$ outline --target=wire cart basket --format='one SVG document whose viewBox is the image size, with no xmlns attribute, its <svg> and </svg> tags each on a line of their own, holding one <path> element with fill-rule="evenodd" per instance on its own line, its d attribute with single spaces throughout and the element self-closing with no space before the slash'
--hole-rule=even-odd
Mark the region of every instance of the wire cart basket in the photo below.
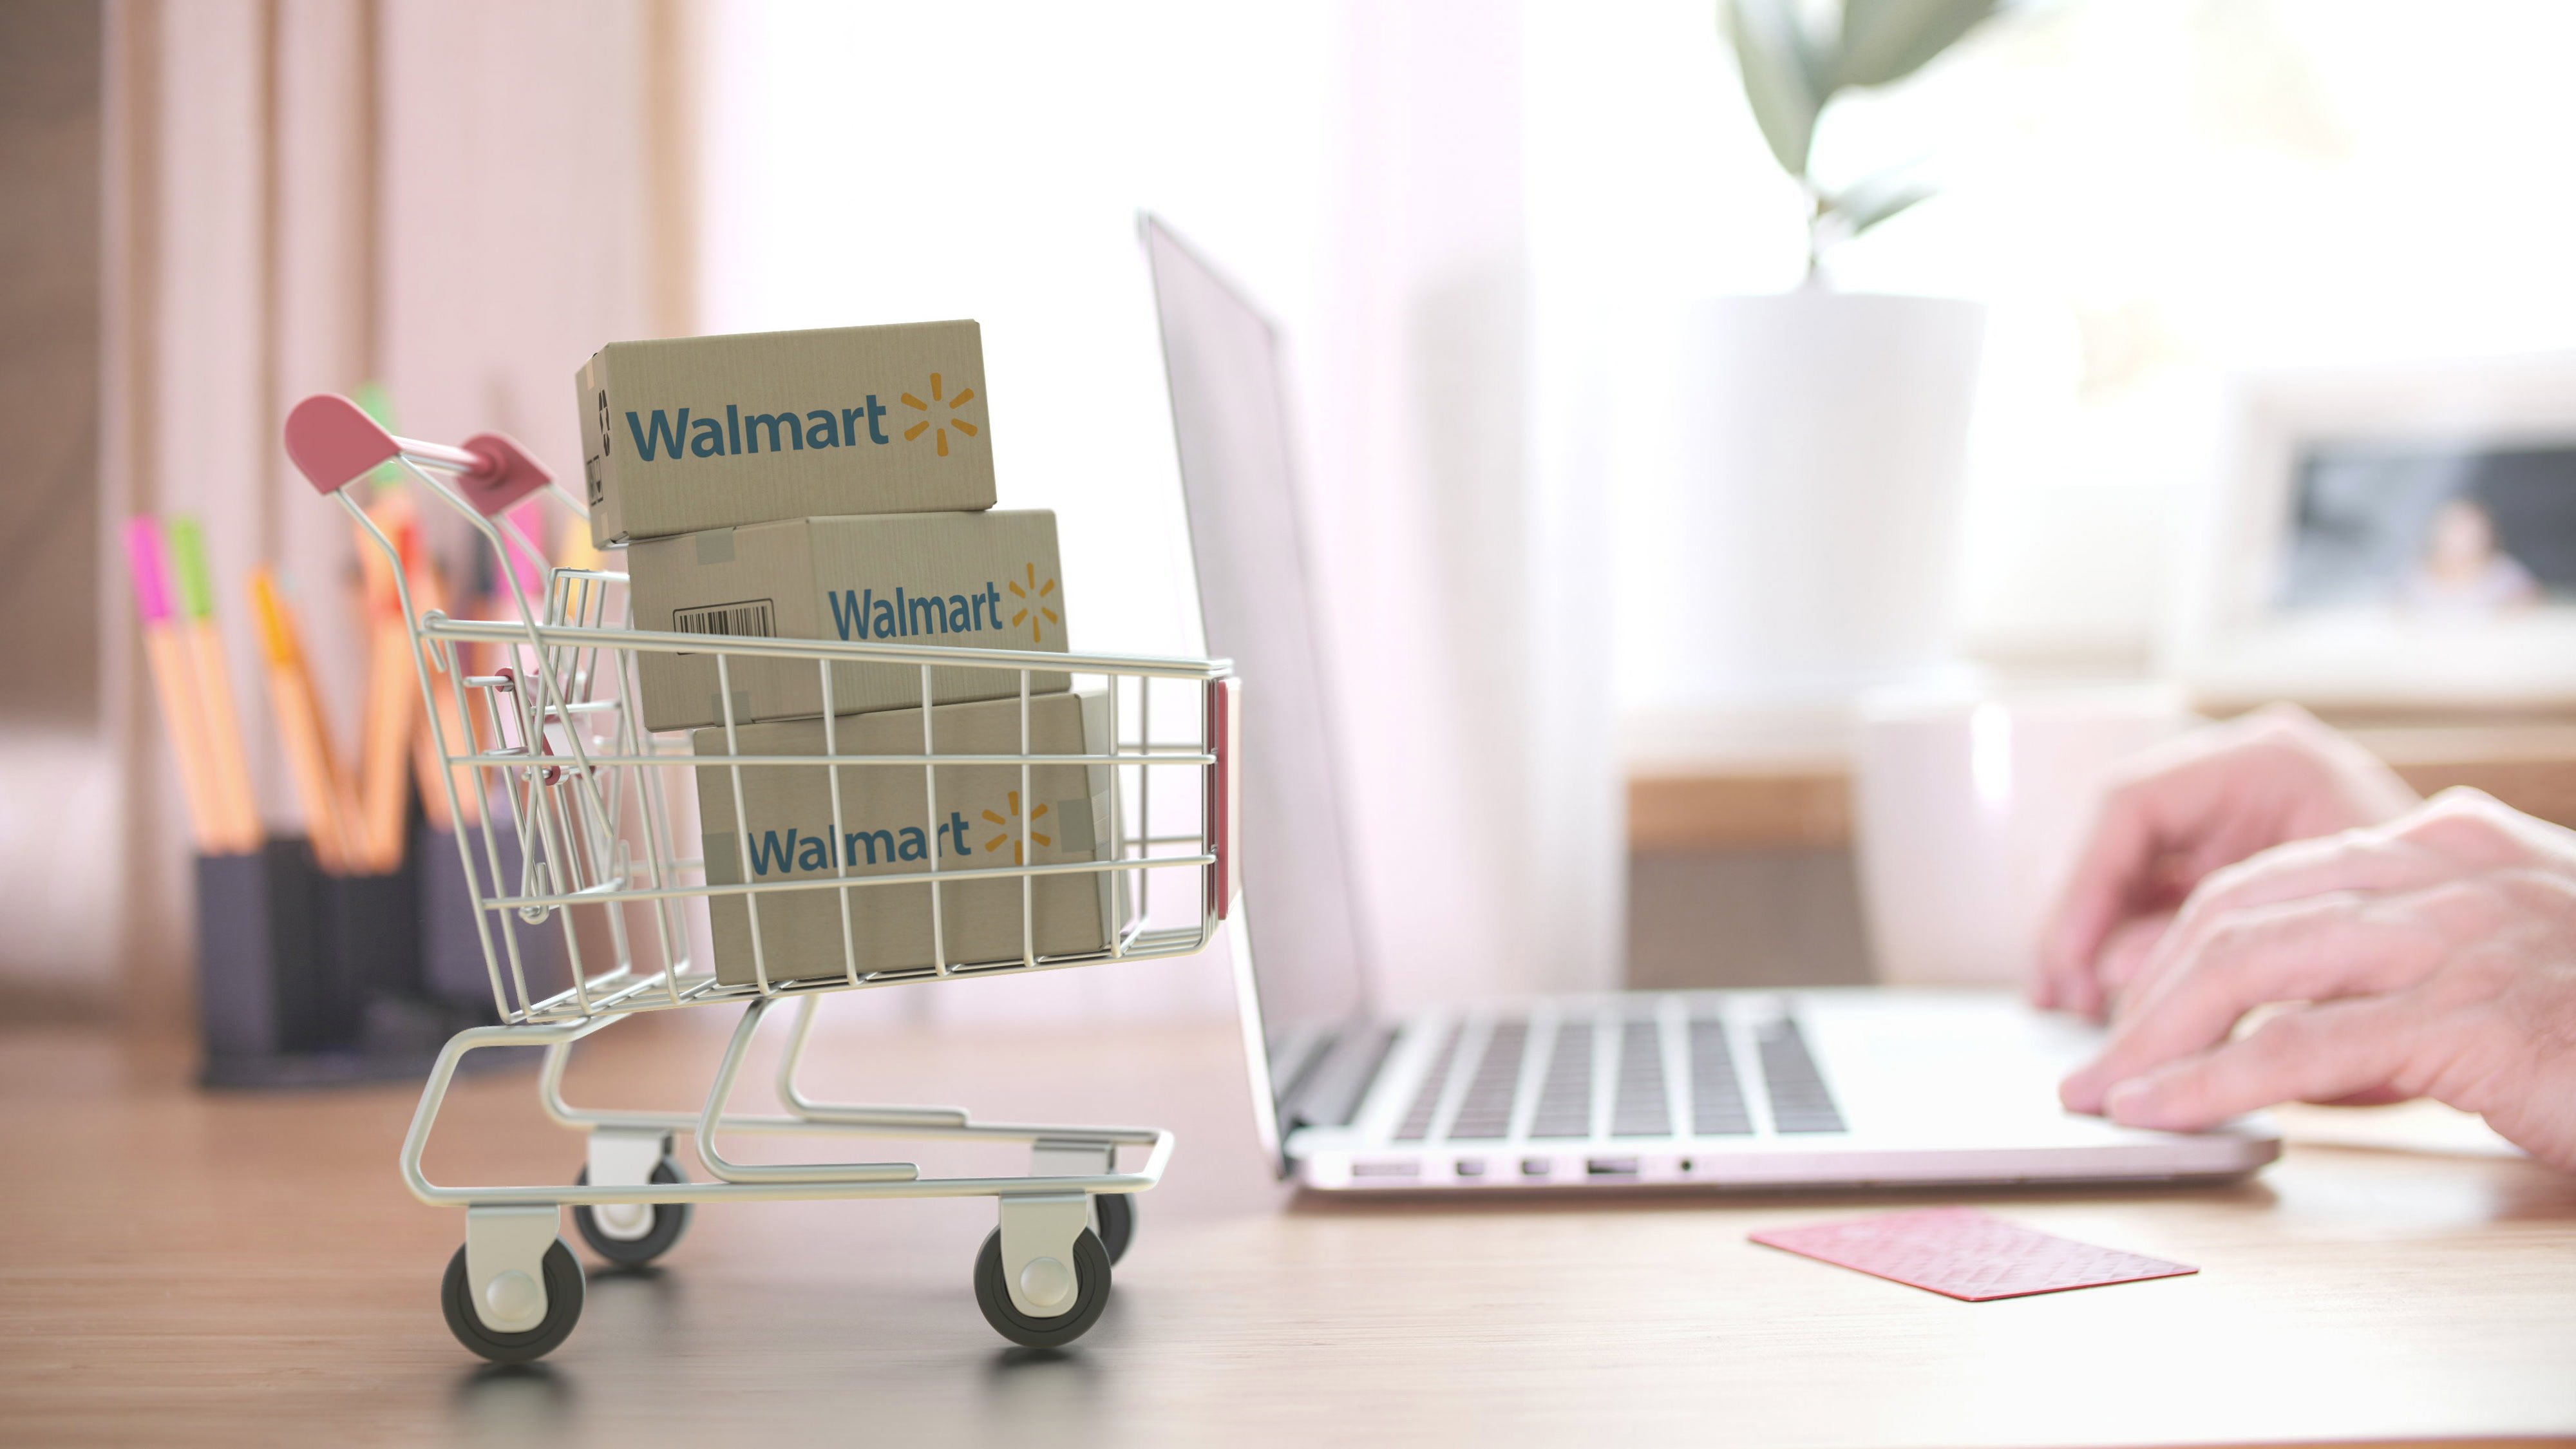
<svg viewBox="0 0 2576 1449">
<path fill-rule="evenodd" d="M 1132 1196 L 1158 1184 L 1174 1142 L 1159 1128 L 977 1123 L 964 1109 L 819 1102 L 797 1083 L 819 998 L 829 992 L 1189 954 L 1207 945 L 1235 899 L 1237 686 L 1227 662 L 635 631 L 623 573 L 553 567 L 532 599 L 512 560 L 544 558 L 508 510 L 543 492 L 580 516 L 583 506 L 508 437 L 481 433 L 457 447 L 393 437 L 347 399 L 326 393 L 302 401 L 285 422 L 286 451 L 310 483 L 338 500 L 393 564 L 498 1019 L 456 1034 L 437 1057 L 401 1150 L 404 1181 L 422 1202 L 466 1208 L 465 1240 L 447 1266 L 440 1301 L 456 1339 L 493 1362 L 529 1362 L 564 1342 L 584 1306 L 584 1270 L 558 1231 L 561 1208 L 599 1257 L 622 1267 L 649 1263 L 676 1244 L 702 1201 L 993 1196 L 1000 1220 L 972 1268 L 978 1307 L 1002 1336 L 1028 1347 L 1069 1344 L 1096 1322 L 1136 1223 Z M 462 1057 L 495 1046 L 543 1046 L 540 1099 L 552 1121 L 587 1134 L 586 1164 L 572 1184 L 456 1186 L 431 1182 L 421 1160 Z M 698 1114 L 575 1107 L 561 1089 L 572 1045 L 637 1012 L 726 1004 L 742 1010 Z M 492 553 L 518 619 L 483 623 L 415 610 L 398 548 L 347 487 L 387 463 L 462 515 Z M 727 1140 L 753 1133 L 1028 1144 L 1026 1175 L 929 1176 L 907 1161 L 746 1162 L 727 1155 Z M 691 737 L 645 729 L 637 680 L 648 658 L 684 655 L 714 676 L 719 725 Z M 803 667 L 820 680 L 822 716 L 786 726 L 737 720 L 736 678 Z M 736 1081 L 767 1013 L 792 1000 L 795 1010 L 776 1087 L 783 1116 L 730 1111 Z M 831 704 L 853 669 L 918 677 L 920 709 L 837 716 Z M 967 751 L 934 738 L 934 665 L 943 703 L 969 678 L 985 724 Z M 782 798 L 831 837 L 754 831 Z M 897 828 L 850 812 L 891 795 L 921 811 Z M 714 1182 L 689 1182 L 672 1153 L 683 1132 Z M 563 965 L 521 946 L 537 930 L 561 932 Z M 1039 726 L 1074 709 L 1080 700 L 1079 748 Z M 1039 795 L 1070 780 L 1072 795 L 1050 821 Z"/>
</svg>

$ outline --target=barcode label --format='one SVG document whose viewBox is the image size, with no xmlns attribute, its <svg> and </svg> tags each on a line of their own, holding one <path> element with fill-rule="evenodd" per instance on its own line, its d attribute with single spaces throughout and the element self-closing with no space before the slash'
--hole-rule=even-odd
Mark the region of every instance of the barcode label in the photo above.
<svg viewBox="0 0 2576 1449">
<path fill-rule="evenodd" d="M 763 599 L 700 607 L 674 611 L 672 629 L 676 632 L 725 637 L 776 637 L 773 600 Z"/>
</svg>

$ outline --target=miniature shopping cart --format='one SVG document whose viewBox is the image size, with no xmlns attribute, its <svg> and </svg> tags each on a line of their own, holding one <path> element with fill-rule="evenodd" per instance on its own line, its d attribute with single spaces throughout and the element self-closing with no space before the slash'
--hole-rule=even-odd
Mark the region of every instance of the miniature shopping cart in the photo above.
<svg viewBox="0 0 2576 1449">
<path fill-rule="evenodd" d="M 819 998 L 828 992 L 1187 954 L 1207 945 L 1234 898 L 1235 683 L 1225 662 L 635 631 L 621 573 L 553 567 L 532 599 L 513 560 L 543 558 L 509 510 L 543 492 L 579 514 L 582 506 L 508 438 L 484 433 L 457 448 L 392 437 L 345 398 L 320 394 L 297 405 L 284 427 L 287 453 L 318 490 L 338 498 L 403 577 L 403 555 L 347 486 L 386 464 L 458 510 L 489 548 L 518 617 L 479 623 L 416 610 L 407 582 L 400 593 L 499 1021 L 456 1034 L 438 1057 L 403 1145 L 401 1171 L 417 1198 L 466 1207 L 465 1241 L 447 1266 L 441 1301 L 454 1336 L 486 1360 L 533 1361 L 562 1343 L 583 1310 L 584 1270 L 557 1230 L 564 1205 L 585 1242 L 611 1265 L 644 1265 L 674 1246 L 698 1202 L 842 1198 L 992 1196 L 1000 1211 L 971 1274 L 979 1308 L 1003 1337 L 1030 1347 L 1069 1344 L 1096 1322 L 1137 1221 L 1130 1195 L 1157 1185 L 1174 1143 L 1161 1129 L 978 1124 L 962 1108 L 843 1105 L 809 1099 L 797 1081 Z M 429 1181 L 421 1161 L 450 1082 L 467 1052 L 498 1046 L 544 1046 L 540 1099 L 554 1122 L 587 1133 L 587 1163 L 571 1185 L 451 1187 Z M 698 1114 L 575 1108 L 560 1089 L 572 1045 L 636 1012 L 730 1004 L 742 1012 Z M 724 1145 L 746 1133 L 1028 1143 L 1027 1176 L 929 1176 L 907 1161 L 744 1162 Z M 820 682 L 820 752 L 751 754 L 758 730 L 737 717 L 737 678 L 794 670 Z M 724 751 L 644 728 L 638 673 L 657 654 L 712 666 Z M 749 810 L 764 778 L 801 781 L 838 844 L 798 872 L 751 860 Z M 908 840 L 941 839 L 913 867 L 869 870 L 843 806 L 853 782 L 892 778 L 927 808 Z M 856 669 L 919 683 L 921 739 L 873 753 L 836 748 L 867 716 L 836 716 L 835 689 Z M 1018 712 L 1016 749 L 941 751 L 933 728 L 934 667 L 945 698 L 961 676 L 984 679 L 975 697 Z M 1069 770 L 1100 784 L 1089 859 L 1041 861 L 1049 827 L 1032 788 Z M 785 1116 L 729 1111 L 736 1079 L 767 1013 L 791 999 L 796 1009 L 777 1086 Z M 948 900 L 1017 887 L 1018 946 L 968 960 Z M 1067 676 L 1107 718 L 1081 751 L 1032 749 L 1032 715 Z M 1096 891 L 1098 939 L 1048 951 L 1040 896 L 1063 898 L 1066 876 Z M 981 812 L 972 842 L 952 783 L 977 770 L 1016 779 L 1008 810 Z M 671 1152 L 684 1131 L 714 1182 L 689 1182 Z M 838 931 L 763 931 L 798 912 L 807 928 L 837 900 Z M 693 808 L 741 825 L 729 837 L 691 834 Z M 884 929 L 916 897 L 928 931 Z M 729 914 L 751 959 L 713 947 Z M 560 933 L 562 957 L 523 946 L 540 930 Z M 928 939 L 918 960 L 886 948 L 893 935 Z M 1122 1173 L 1122 1149 L 1144 1160 Z"/>
</svg>

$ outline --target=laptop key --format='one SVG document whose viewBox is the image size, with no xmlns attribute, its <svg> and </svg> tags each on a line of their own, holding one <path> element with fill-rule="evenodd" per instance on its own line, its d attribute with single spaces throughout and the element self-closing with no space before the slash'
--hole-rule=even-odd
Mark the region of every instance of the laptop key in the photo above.
<svg viewBox="0 0 2576 1449">
<path fill-rule="evenodd" d="M 1693 1136 L 1750 1136 L 1754 1129 L 1722 1020 L 1692 1020 L 1687 1028 Z"/>
<path fill-rule="evenodd" d="M 1508 1133 L 1528 1030 L 1526 1022 L 1504 1022 L 1495 1025 L 1485 1046 L 1460 1107 L 1446 1137 L 1450 1140 L 1500 1139 Z"/>
<path fill-rule="evenodd" d="M 1560 1022 L 1528 1135 L 1533 1138 L 1585 1137 L 1591 1134 L 1594 1029 L 1590 1020 Z"/>
<path fill-rule="evenodd" d="M 1421 1141 L 1427 1138 L 1453 1063 L 1460 1034 L 1455 1028 L 1446 1031 L 1442 1045 L 1393 1137 L 1398 1141 Z"/>
<path fill-rule="evenodd" d="M 1770 1094 L 1774 1132 L 1779 1134 L 1838 1133 L 1848 1129 L 1806 1045 L 1796 1020 L 1781 1018 L 1756 1027 L 1756 1040 L 1765 1081 Z"/>
<path fill-rule="evenodd" d="M 1658 1026 L 1653 1020 L 1632 1020 L 1623 1025 L 1611 1130 L 1613 1136 L 1664 1136 L 1670 1132 L 1670 1114 L 1667 1101 Z"/>
</svg>

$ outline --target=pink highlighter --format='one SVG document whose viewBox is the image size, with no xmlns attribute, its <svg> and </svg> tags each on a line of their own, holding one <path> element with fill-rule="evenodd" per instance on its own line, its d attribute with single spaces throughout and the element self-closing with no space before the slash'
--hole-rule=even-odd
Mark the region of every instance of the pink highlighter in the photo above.
<svg viewBox="0 0 2576 1449">
<path fill-rule="evenodd" d="M 175 620 L 159 525 L 150 516 L 137 516 L 126 525 L 126 543 L 146 649 L 164 719 L 173 744 L 195 844 L 200 853 L 210 855 L 235 853 L 212 785 L 203 709 L 196 687 L 192 662 Z"/>
</svg>

